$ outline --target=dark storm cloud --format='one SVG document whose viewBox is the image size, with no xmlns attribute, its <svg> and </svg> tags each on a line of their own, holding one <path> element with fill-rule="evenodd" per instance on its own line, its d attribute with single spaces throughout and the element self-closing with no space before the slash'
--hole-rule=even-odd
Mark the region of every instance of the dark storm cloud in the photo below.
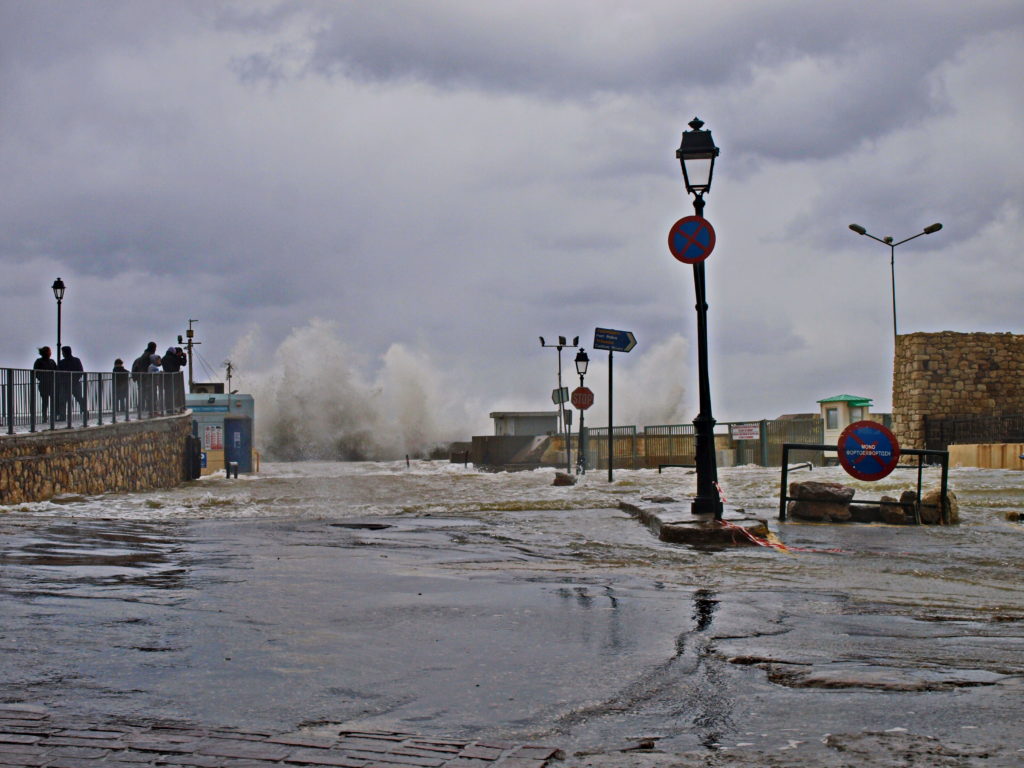
<svg viewBox="0 0 1024 768">
<path fill-rule="evenodd" d="M 1023 23 L 1019 5 L 1012 2 L 961 4 L 869 2 L 842 4 L 813 2 L 661 3 L 519 3 L 496 5 L 471 2 L 418 3 L 383 0 L 368 7 L 345 4 L 323 6 L 308 65 L 316 72 L 383 81 L 410 79 L 449 89 L 466 88 L 529 94 L 543 98 L 581 100 L 618 93 L 640 96 L 668 105 L 696 92 L 718 101 L 732 94 L 735 138 L 741 151 L 767 158 L 791 159 L 834 156 L 947 108 L 934 80 L 935 68 L 959 55 L 965 40 Z M 758 119 L 742 119 L 741 111 Z"/>
</svg>

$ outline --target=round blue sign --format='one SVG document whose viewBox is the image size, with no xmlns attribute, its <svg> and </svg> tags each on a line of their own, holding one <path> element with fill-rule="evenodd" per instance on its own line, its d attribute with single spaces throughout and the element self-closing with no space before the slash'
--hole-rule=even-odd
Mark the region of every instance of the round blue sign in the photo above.
<svg viewBox="0 0 1024 768">
<path fill-rule="evenodd" d="M 889 475 L 898 463 L 900 452 L 898 443 L 892 432 L 879 423 L 870 421 L 859 421 L 851 424 L 841 433 L 837 446 L 839 462 L 848 474 L 858 479 L 869 481 L 879 480 Z"/>
<path fill-rule="evenodd" d="M 668 238 L 669 249 L 675 258 L 683 263 L 694 264 L 704 261 L 711 253 L 715 244 L 715 231 L 709 222 L 703 218 L 695 215 L 682 218 L 675 223 L 670 230 Z"/>
</svg>

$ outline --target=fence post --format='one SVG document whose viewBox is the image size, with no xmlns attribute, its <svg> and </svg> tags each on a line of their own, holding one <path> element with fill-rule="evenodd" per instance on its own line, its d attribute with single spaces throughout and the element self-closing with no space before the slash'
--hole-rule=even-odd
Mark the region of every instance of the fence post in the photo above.
<svg viewBox="0 0 1024 768">
<path fill-rule="evenodd" d="M 8 427 L 8 434 L 14 434 L 14 370 L 10 368 L 6 368 L 6 387 L 5 398 L 6 416 Z"/>
<path fill-rule="evenodd" d="M 762 467 L 767 467 L 769 462 L 768 441 L 768 435 L 767 420 L 761 420 L 759 424 L 760 462 Z"/>
<path fill-rule="evenodd" d="M 785 521 L 787 512 L 786 510 L 788 491 L 788 463 L 789 445 L 784 443 L 782 449 L 781 485 L 780 494 L 780 498 L 779 521 Z"/>
</svg>

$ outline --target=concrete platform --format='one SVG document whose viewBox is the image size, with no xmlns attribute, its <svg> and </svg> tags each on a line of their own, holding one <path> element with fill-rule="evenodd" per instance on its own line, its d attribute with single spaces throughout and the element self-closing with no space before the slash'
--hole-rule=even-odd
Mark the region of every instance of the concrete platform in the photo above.
<svg viewBox="0 0 1024 768">
<path fill-rule="evenodd" d="M 701 547 L 745 546 L 757 544 L 742 532 L 761 538 L 768 537 L 769 531 L 766 520 L 746 513 L 742 509 L 726 506 L 723 513 L 723 520 L 726 524 L 703 515 L 693 515 L 690 511 L 691 500 L 680 501 L 667 497 L 647 497 L 631 501 L 620 501 L 619 508 L 635 516 L 663 541 Z"/>
</svg>

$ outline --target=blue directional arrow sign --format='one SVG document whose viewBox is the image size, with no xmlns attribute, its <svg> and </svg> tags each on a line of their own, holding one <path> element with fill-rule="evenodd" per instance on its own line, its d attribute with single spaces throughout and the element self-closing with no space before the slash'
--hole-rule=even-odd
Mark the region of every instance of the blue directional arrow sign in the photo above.
<svg viewBox="0 0 1024 768">
<path fill-rule="evenodd" d="M 593 349 L 606 350 L 616 352 L 628 352 L 636 346 L 636 340 L 633 332 L 609 329 L 596 328 Z"/>
</svg>

